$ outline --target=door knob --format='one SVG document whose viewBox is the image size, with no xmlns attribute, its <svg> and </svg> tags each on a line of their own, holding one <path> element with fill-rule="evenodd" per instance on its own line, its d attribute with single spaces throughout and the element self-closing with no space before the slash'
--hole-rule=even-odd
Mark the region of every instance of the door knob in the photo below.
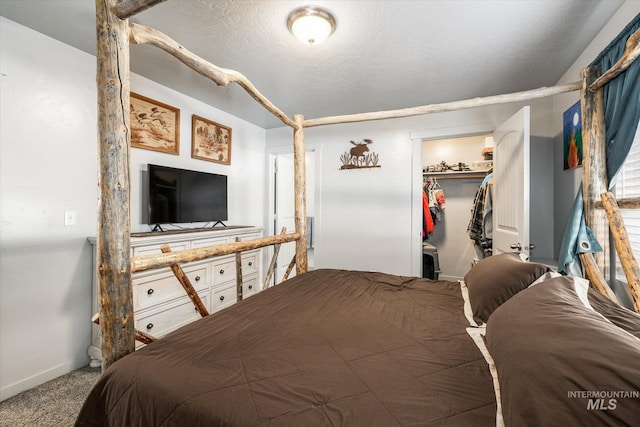
<svg viewBox="0 0 640 427">
<path fill-rule="evenodd" d="M 521 244 L 519 242 L 517 243 L 512 244 L 511 243 L 510 248 L 513 249 L 520 251 L 522 248 Z"/>
</svg>

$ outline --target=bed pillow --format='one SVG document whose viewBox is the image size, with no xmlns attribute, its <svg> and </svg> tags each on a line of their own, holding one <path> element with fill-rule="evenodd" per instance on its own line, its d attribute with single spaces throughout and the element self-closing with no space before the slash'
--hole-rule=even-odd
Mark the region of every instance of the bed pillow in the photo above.
<svg viewBox="0 0 640 427">
<path fill-rule="evenodd" d="M 511 297 L 525 289 L 543 275 L 551 271 L 549 267 L 542 264 L 523 261 L 518 253 L 502 253 L 484 259 L 474 266 L 464 277 L 464 281 L 468 289 L 474 319 L 479 323 L 486 323 L 492 312 Z"/>
<path fill-rule="evenodd" d="M 577 293 L 574 279 L 570 277 L 559 277 L 529 288 L 519 293 L 494 311 L 486 325 L 486 345 L 494 362 L 498 378 L 502 412 L 506 425 L 590 425 L 637 425 L 639 404 L 640 372 L 637 365 L 640 358 L 640 339 L 585 305 Z M 616 320 L 625 317 L 627 326 L 634 327 L 640 324 L 640 316 L 620 311 L 615 314 Z M 591 300 L 594 309 L 601 302 L 613 308 L 614 303 L 605 301 L 598 297 L 598 301 Z"/>
</svg>

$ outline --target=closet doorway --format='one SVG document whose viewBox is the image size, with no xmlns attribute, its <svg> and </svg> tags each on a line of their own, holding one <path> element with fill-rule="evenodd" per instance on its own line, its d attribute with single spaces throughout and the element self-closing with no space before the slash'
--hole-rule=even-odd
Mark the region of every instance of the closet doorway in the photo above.
<svg viewBox="0 0 640 427">
<path fill-rule="evenodd" d="M 441 130 L 435 130 L 412 134 L 412 141 L 422 140 L 423 165 L 442 161 L 434 154 L 429 157 L 429 152 L 435 153 L 438 143 L 448 146 L 451 140 L 456 140 L 462 135 L 487 136 L 493 136 L 493 166 L 494 170 L 492 215 L 493 235 L 492 247 L 493 253 L 518 251 L 530 259 L 554 266 L 553 222 L 549 219 L 553 217 L 554 159 L 553 138 L 535 135 L 531 127 L 529 106 L 524 106 L 495 129 L 490 125 L 471 126 L 458 129 L 454 136 Z M 434 231 L 431 243 L 438 248 L 441 272 L 440 278 L 452 280 L 463 278 L 474 259 L 479 258 L 466 231 L 476 190 L 482 181 L 477 177 L 469 182 L 468 176 L 462 176 L 460 181 L 438 178 L 439 184 L 450 183 L 445 187 L 446 205 L 444 216 L 444 227 Z M 454 224 L 448 209 L 454 201 L 458 201 L 456 210 L 467 217 L 459 218 Z M 415 200 L 413 207 L 416 218 L 422 209 Z M 478 156 L 477 148 L 471 148 L 467 151 Z M 415 178 L 417 183 L 418 168 L 414 160 Z M 450 158 L 455 164 L 458 158 Z M 421 227 L 414 222 L 414 227 Z"/>
<path fill-rule="evenodd" d="M 423 242 L 425 247 L 435 247 L 438 253 L 440 274 L 439 280 L 459 280 L 463 278 L 473 262 L 483 256 L 482 251 L 477 251 L 469 237 L 467 228 L 471 219 L 475 196 L 488 173 L 492 164 L 487 153 L 493 149 L 492 133 L 482 133 L 477 135 L 436 139 L 426 139 L 422 141 L 422 189 L 425 193 L 429 208 L 422 208 L 422 213 L 432 219 L 433 226 L 428 233 L 423 227 L 423 233 L 426 237 Z"/>
</svg>

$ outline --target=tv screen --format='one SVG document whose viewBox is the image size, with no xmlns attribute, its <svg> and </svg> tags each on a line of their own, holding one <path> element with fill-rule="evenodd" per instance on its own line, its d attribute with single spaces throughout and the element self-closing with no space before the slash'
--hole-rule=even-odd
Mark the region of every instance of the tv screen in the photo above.
<svg viewBox="0 0 640 427">
<path fill-rule="evenodd" d="M 149 209 L 148 224 L 154 224 L 223 221 L 228 220 L 227 191 L 227 176 L 149 164 L 148 169 Z"/>
</svg>

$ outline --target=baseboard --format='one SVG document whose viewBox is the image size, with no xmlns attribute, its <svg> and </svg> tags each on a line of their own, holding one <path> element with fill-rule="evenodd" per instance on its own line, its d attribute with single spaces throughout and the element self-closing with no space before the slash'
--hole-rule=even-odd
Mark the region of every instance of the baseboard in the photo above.
<svg viewBox="0 0 640 427">
<path fill-rule="evenodd" d="M 85 365 L 78 366 L 79 362 L 77 361 L 71 361 L 51 368 L 16 382 L 0 388 L 0 402 L 10 398 L 20 393 L 66 374 Z"/>
<path fill-rule="evenodd" d="M 463 278 L 461 277 L 444 275 L 440 274 L 439 276 L 439 280 L 448 281 L 456 281 L 463 280 Z"/>
</svg>

